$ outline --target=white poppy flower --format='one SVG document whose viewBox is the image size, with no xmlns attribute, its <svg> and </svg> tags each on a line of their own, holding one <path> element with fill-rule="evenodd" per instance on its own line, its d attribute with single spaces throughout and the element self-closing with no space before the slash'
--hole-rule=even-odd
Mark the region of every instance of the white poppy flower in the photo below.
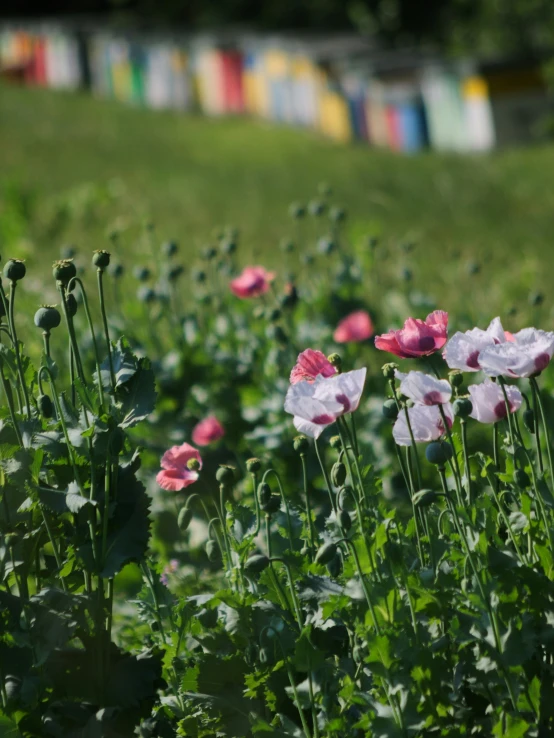
<svg viewBox="0 0 554 738">
<path fill-rule="evenodd" d="M 491 377 L 503 376 L 523 378 L 537 375 L 547 367 L 554 353 L 554 333 L 532 328 L 526 328 L 513 335 L 513 342 L 488 347 L 479 355 L 479 361 L 484 372 Z"/>
<path fill-rule="evenodd" d="M 491 380 L 487 379 L 482 384 L 470 385 L 468 389 L 473 407 L 470 417 L 471 417 L 483 423 L 495 423 L 507 416 L 507 411 L 505 399 L 501 386 Z M 514 386 L 505 386 L 507 396 L 510 407 L 510 412 L 514 412 L 518 410 L 522 402 L 522 396 L 518 388 Z"/>
<path fill-rule="evenodd" d="M 428 442 L 437 440 L 447 432 L 438 406 L 415 405 L 407 410 L 415 442 Z M 393 427 L 393 436 L 396 443 L 401 446 L 411 446 L 412 442 L 405 412 L 401 411 L 398 416 Z M 449 402 L 443 405 L 444 412 L 450 427 L 452 425 L 453 419 L 452 407 Z"/>
<path fill-rule="evenodd" d="M 411 371 L 406 374 L 396 371 L 396 378 L 400 380 L 400 390 L 404 396 L 414 401 L 415 403 L 429 406 L 443 404 L 449 402 L 452 394 L 451 386 L 447 380 L 440 380 L 423 372 L 417 371 Z"/>
<path fill-rule="evenodd" d="M 475 328 L 464 333 L 456 332 L 448 342 L 443 352 L 443 357 L 450 368 L 465 371 L 479 371 L 481 367 L 480 355 L 488 347 L 503 344 L 508 340 L 512 340 L 510 334 L 506 334 L 501 323 L 500 318 L 496 317 L 491 322 L 486 330 Z"/>
<path fill-rule="evenodd" d="M 294 417 L 294 425 L 299 431 L 313 438 L 318 438 L 326 427 L 332 423 L 343 414 L 355 411 L 359 404 L 365 380 L 366 372 L 365 368 L 326 378 L 319 374 L 313 382 L 303 381 L 291 385 L 287 393 L 284 408 L 286 412 L 291 413 Z"/>
</svg>

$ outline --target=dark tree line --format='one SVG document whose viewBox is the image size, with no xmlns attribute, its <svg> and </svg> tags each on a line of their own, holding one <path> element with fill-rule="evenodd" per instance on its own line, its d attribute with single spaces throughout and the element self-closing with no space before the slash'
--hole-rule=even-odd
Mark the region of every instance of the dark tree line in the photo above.
<svg viewBox="0 0 554 738">
<path fill-rule="evenodd" d="M 262 30 L 303 30 L 307 31 L 344 30 L 357 30 L 375 37 L 387 46 L 432 45 L 462 53 L 466 50 L 490 52 L 501 51 L 527 53 L 531 50 L 549 48 L 554 40 L 554 0 L 47 0 L 1 0 L 0 17 L 67 16 L 109 16 L 111 22 L 122 23 L 172 25 L 178 24 L 188 30 L 234 26 Z"/>
</svg>

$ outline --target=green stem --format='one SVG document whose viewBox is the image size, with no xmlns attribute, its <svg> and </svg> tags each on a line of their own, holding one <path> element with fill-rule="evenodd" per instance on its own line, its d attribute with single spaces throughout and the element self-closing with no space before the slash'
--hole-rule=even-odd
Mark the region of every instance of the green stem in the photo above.
<svg viewBox="0 0 554 738">
<path fill-rule="evenodd" d="M 12 280 L 9 299 L 9 321 L 11 330 L 17 369 L 21 385 L 25 400 L 26 409 L 28 420 L 31 420 L 31 409 L 28 390 L 22 366 L 20 348 L 17 336 L 14 316 L 15 294 L 17 282 L 13 281 Z"/>
<path fill-rule="evenodd" d="M 256 511 L 256 527 L 254 533 L 254 537 L 258 536 L 261 526 L 261 513 L 260 506 L 257 494 L 257 476 L 255 472 L 252 472 L 251 474 L 253 485 L 253 492 Z"/>
<path fill-rule="evenodd" d="M 68 290 L 75 284 L 79 284 L 86 316 L 93 345 L 93 347 L 97 372 L 98 385 L 100 396 L 101 405 L 104 406 L 104 394 L 101 376 L 100 361 L 99 352 L 93 323 L 90 311 L 88 300 L 84 286 L 81 279 L 75 276 L 68 285 Z"/>
<path fill-rule="evenodd" d="M 269 474 L 273 474 L 277 481 L 281 498 L 284 504 L 287 521 L 287 526 L 289 541 L 292 550 L 294 551 L 295 547 L 294 537 L 293 533 L 289 507 L 288 502 L 283 489 L 280 477 L 276 470 L 270 467 L 264 474 L 262 478 L 262 483 L 265 483 Z"/>
<path fill-rule="evenodd" d="M 472 483 L 467 440 L 467 422 L 464 417 L 460 421 L 461 427 L 462 447 L 463 445 L 464 462 L 467 490 L 467 504 L 472 505 Z"/>
<path fill-rule="evenodd" d="M 312 516 L 311 504 L 308 485 L 307 472 L 307 468 L 305 454 L 301 453 L 300 455 L 301 459 L 303 474 L 303 482 L 307 521 L 308 519 L 309 538 L 311 550 L 310 555 L 312 562 L 316 543 L 316 538 Z"/>
<path fill-rule="evenodd" d="M 333 511 L 337 517 L 337 508 L 336 503 L 332 489 L 332 487 L 328 473 L 323 463 L 321 456 L 317 439 L 314 439 L 314 444 L 316 452 L 317 457 L 325 480 L 329 495 Z"/>
<path fill-rule="evenodd" d="M 535 378 L 531 376 L 530 382 L 535 391 L 540 412 L 544 435 L 545 435 L 545 441 L 547 452 L 551 480 L 551 484 L 554 483 L 554 466 L 552 458 L 552 452 L 549 431 L 545 413 L 539 387 Z"/>
<path fill-rule="evenodd" d="M 538 399 L 538 387 L 537 383 L 530 380 L 530 384 L 533 398 L 533 408 L 534 420 L 533 424 L 540 472 L 542 475 L 544 472 L 544 465 L 542 453 L 540 433 L 540 429 Z"/>
<path fill-rule="evenodd" d="M 97 277 L 99 297 L 101 311 L 104 330 L 107 347 L 109 365 L 112 390 L 115 394 L 116 379 L 114 370 L 109 330 L 107 319 L 103 286 L 103 269 L 99 268 L 97 270 Z"/>
<path fill-rule="evenodd" d="M 22 437 L 16 417 L 13 399 L 13 395 L 9 383 L 4 374 L 4 364 L 3 359 L 0 358 L 0 378 L 7 401 L 11 419 L 19 446 L 23 447 Z"/>
</svg>

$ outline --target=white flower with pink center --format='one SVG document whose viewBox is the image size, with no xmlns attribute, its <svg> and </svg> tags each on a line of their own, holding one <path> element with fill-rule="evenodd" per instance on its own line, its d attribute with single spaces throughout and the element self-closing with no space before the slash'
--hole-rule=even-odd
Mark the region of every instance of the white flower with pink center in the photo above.
<svg viewBox="0 0 554 738">
<path fill-rule="evenodd" d="M 503 419 L 507 416 L 507 409 L 504 394 L 500 385 L 487 378 L 482 384 L 470 385 L 468 389 L 473 407 L 470 417 L 471 417 L 482 423 L 495 423 Z M 508 399 L 509 408 L 511 413 L 516 412 L 522 404 L 522 395 L 518 388 L 514 386 L 505 385 L 506 394 Z"/>
<path fill-rule="evenodd" d="M 429 406 L 443 404 L 450 401 L 452 393 L 451 387 L 448 381 L 438 379 L 421 371 L 411 371 L 406 374 L 396 371 L 395 376 L 400 382 L 400 390 L 404 396 L 419 404 Z"/>
<path fill-rule="evenodd" d="M 475 372 L 481 369 L 480 355 L 488 347 L 503 344 L 514 339 L 503 328 L 499 317 L 495 317 L 491 322 L 486 330 L 475 328 L 464 333 L 456 332 L 448 342 L 443 352 L 443 357 L 450 368 L 465 371 Z"/>
<path fill-rule="evenodd" d="M 415 443 L 439 440 L 446 432 L 444 421 L 437 405 L 415 405 L 407 410 Z M 393 427 L 393 437 L 398 446 L 412 446 L 410 430 L 406 416 L 406 411 L 401 411 L 398 416 Z M 450 428 L 453 422 L 453 415 L 451 403 L 443 404 L 443 410 Z"/>
<path fill-rule="evenodd" d="M 548 332 L 533 328 L 527 328 L 513 334 L 513 341 L 504 344 L 488 347 L 480 353 L 479 360 L 482 369 L 487 375 L 495 377 L 501 376 L 523 378 L 539 375 L 548 365 L 554 353 L 554 332 Z"/>
<path fill-rule="evenodd" d="M 354 412 L 358 407 L 363 390 L 367 370 L 364 368 L 326 378 L 319 374 L 313 382 L 301 381 L 291 385 L 287 393 L 284 409 L 295 417 L 293 421 L 297 430 L 313 438 L 318 438 L 327 426 L 331 424 L 344 414 Z"/>
</svg>

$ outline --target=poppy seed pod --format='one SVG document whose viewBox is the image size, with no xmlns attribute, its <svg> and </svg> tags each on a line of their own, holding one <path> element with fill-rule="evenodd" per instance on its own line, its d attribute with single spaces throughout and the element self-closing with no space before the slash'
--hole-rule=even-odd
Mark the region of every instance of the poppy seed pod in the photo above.
<svg viewBox="0 0 554 738">
<path fill-rule="evenodd" d="M 318 240 L 317 245 L 317 250 L 319 254 L 324 255 L 329 255 L 335 251 L 336 247 L 335 241 L 329 238 L 323 237 Z"/>
<path fill-rule="evenodd" d="M 72 259 L 63 259 L 53 263 L 53 275 L 57 282 L 67 285 L 77 274 L 76 267 Z"/>
<path fill-rule="evenodd" d="M 340 525 L 345 531 L 349 531 L 352 525 L 352 521 L 351 517 L 349 513 L 346 509 L 342 509 L 339 514 L 339 521 Z"/>
<path fill-rule="evenodd" d="M 304 217 L 306 213 L 306 210 L 304 206 L 298 203 L 292 203 L 289 207 L 289 214 L 292 218 L 296 219 L 300 219 Z"/>
<path fill-rule="evenodd" d="M 54 407 L 51 399 L 48 395 L 44 394 L 40 394 L 37 399 L 38 408 L 41 414 L 44 418 L 49 419 L 53 417 L 54 413 Z"/>
<path fill-rule="evenodd" d="M 341 439 L 339 435 L 335 435 L 330 438 L 329 445 L 330 443 L 331 448 L 336 449 L 340 449 L 342 444 Z"/>
<path fill-rule="evenodd" d="M 133 269 L 133 275 L 138 281 L 143 282 L 147 281 L 151 276 L 151 271 L 148 267 L 144 266 L 138 266 Z"/>
<path fill-rule="evenodd" d="M 425 452 L 427 460 L 431 463 L 439 466 L 443 465 L 452 458 L 453 454 L 452 446 L 447 442 L 433 441 L 427 446 Z"/>
<path fill-rule="evenodd" d="M 397 364 L 393 362 L 389 363 L 383 365 L 382 370 L 383 376 L 387 379 L 392 381 L 395 377 L 395 372 L 398 368 Z"/>
<path fill-rule="evenodd" d="M 388 399 L 383 403 L 382 412 L 383 416 L 388 419 L 392 421 L 396 420 L 399 411 L 398 410 L 397 402 L 393 399 Z"/>
<path fill-rule="evenodd" d="M 206 261 L 212 261 L 217 255 L 217 249 L 213 246 L 208 246 L 203 248 L 201 252 L 201 258 Z"/>
<path fill-rule="evenodd" d="M 216 478 L 219 483 L 225 485 L 232 484 L 235 479 L 235 471 L 233 467 L 226 465 L 220 465 L 216 473 Z"/>
<path fill-rule="evenodd" d="M 220 549 L 215 540 L 209 539 L 206 545 L 206 552 L 208 559 L 212 562 L 217 562 L 220 558 Z"/>
<path fill-rule="evenodd" d="M 455 369 L 450 371 L 448 375 L 449 381 L 452 387 L 458 388 L 462 386 L 464 381 L 463 373 L 459 370 Z"/>
<path fill-rule="evenodd" d="M 193 458 L 189 458 L 186 464 L 188 470 L 191 471 L 199 471 L 201 467 L 200 461 L 195 457 L 191 457 Z"/>
<path fill-rule="evenodd" d="M 262 510 L 268 515 L 275 513 L 279 511 L 281 506 L 281 499 L 279 495 L 271 495 L 268 501 L 265 505 L 261 505 Z"/>
<path fill-rule="evenodd" d="M 331 477 L 334 487 L 341 487 L 344 483 L 346 479 L 346 469 L 345 465 L 341 462 L 336 462 L 333 466 L 331 470 Z"/>
<path fill-rule="evenodd" d="M 118 263 L 114 263 L 110 265 L 110 267 L 109 272 L 112 277 L 116 279 L 120 278 L 123 276 L 124 272 L 124 268 L 122 264 Z"/>
<path fill-rule="evenodd" d="M 254 574 L 258 574 L 265 570 L 269 566 L 270 562 L 269 558 L 262 554 L 250 556 L 247 560 L 244 565 L 244 569 L 247 573 Z"/>
<path fill-rule="evenodd" d="M 344 208 L 338 207 L 333 207 L 330 211 L 329 216 L 332 221 L 337 222 L 343 222 L 346 217 L 346 212 Z"/>
<path fill-rule="evenodd" d="M 23 260 L 15 259 L 10 259 L 5 265 L 3 271 L 4 277 L 12 282 L 16 282 L 24 278 L 26 273 L 26 268 L 25 264 Z"/>
<path fill-rule="evenodd" d="M 178 251 L 178 244 L 174 241 L 168 241 L 162 244 L 162 253 L 167 257 L 171 257 L 175 255 Z"/>
<path fill-rule="evenodd" d="M 77 312 L 78 304 L 76 298 L 71 292 L 70 294 L 66 294 L 65 298 L 65 302 L 67 310 L 69 317 L 74 317 Z"/>
<path fill-rule="evenodd" d="M 246 468 L 249 473 L 255 473 L 261 469 L 261 462 L 259 458 L 254 457 L 246 460 Z"/>
<path fill-rule="evenodd" d="M 170 269 L 167 275 L 168 280 L 171 282 L 176 281 L 184 272 L 184 267 L 181 265 L 176 265 Z"/>
<path fill-rule="evenodd" d="M 108 267 L 110 263 L 111 253 L 105 250 L 97 250 L 93 252 L 92 261 L 93 265 L 100 269 L 104 269 Z"/>
<path fill-rule="evenodd" d="M 326 565 L 333 559 L 337 552 L 337 548 L 336 544 L 331 542 L 326 544 L 319 548 L 315 558 L 315 563 Z"/>
<path fill-rule="evenodd" d="M 149 304 L 153 303 L 156 299 L 156 292 L 150 287 L 144 285 L 138 289 L 137 293 L 137 297 L 139 301 L 144 303 Z"/>
<path fill-rule="evenodd" d="M 469 417 L 473 409 L 473 404 L 469 398 L 464 397 L 455 399 L 453 405 L 453 411 L 454 415 L 459 417 L 463 419 Z"/>
<path fill-rule="evenodd" d="M 303 453 L 307 451 L 309 447 L 309 443 L 307 437 L 303 435 L 299 435 L 294 438 L 293 447 L 296 452 Z"/>
<path fill-rule="evenodd" d="M 415 493 L 412 500 L 413 504 L 415 508 L 425 508 L 436 502 L 439 496 L 434 490 L 428 489 L 422 489 Z"/>
<path fill-rule="evenodd" d="M 48 332 L 60 325 L 61 319 L 60 313 L 55 306 L 50 306 L 44 305 L 39 308 L 35 314 L 34 318 L 34 322 L 36 326 L 44 331 Z"/>
<path fill-rule="evenodd" d="M 222 252 L 228 256 L 232 255 L 236 252 L 237 248 L 237 244 L 235 240 L 231 239 L 225 239 L 221 245 Z"/>
<path fill-rule="evenodd" d="M 320 201 L 312 200 L 308 205 L 308 210 L 311 215 L 317 217 L 321 216 L 325 211 L 326 206 L 324 202 Z"/>
</svg>

